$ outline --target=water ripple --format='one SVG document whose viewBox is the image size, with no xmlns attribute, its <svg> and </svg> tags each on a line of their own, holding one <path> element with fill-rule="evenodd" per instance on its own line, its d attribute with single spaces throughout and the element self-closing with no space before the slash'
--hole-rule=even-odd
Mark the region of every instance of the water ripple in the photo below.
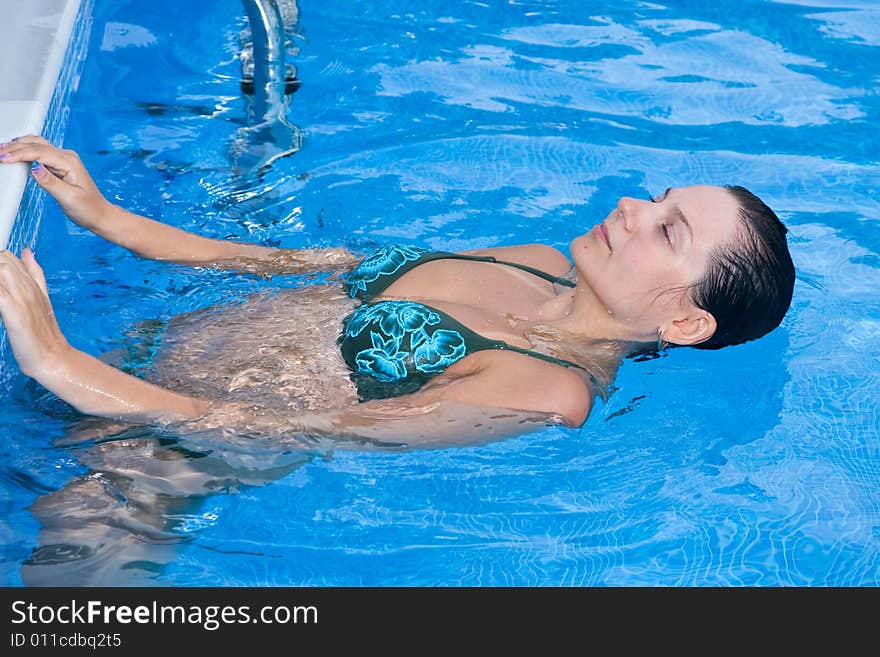
<svg viewBox="0 0 880 657">
<path fill-rule="evenodd" d="M 466 45 L 456 59 L 431 59 L 394 66 L 382 62 L 370 70 L 380 76 L 380 95 L 399 96 L 422 92 L 440 95 L 447 103 L 495 112 L 506 112 L 520 105 L 556 106 L 582 111 L 643 118 L 659 124 L 710 125 L 737 121 L 745 124 L 797 126 L 823 124 L 865 116 L 856 99 L 865 94 L 861 88 L 838 88 L 805 71 L 825 66 L 815 59 L 783 50 L 781 46 L 742 31 L 728 29 L 696 34 L 685 28 L 672 32 L 685 37 L 658 43 L 643 35 L 620 39 L 633 31 L 610 20 L 602 26 L 547 25 L 505 31 L 500 36 L 511 41 L 570 47 L 621 42 L 638 53 L 576 61 L 533 56 L 491 44 Z M 519 65 L 522 60 L 533 63 L 532 68 Z"/>
<path fill-rule="evenodd" d="M 588 202 L 599 179 L 617 175 L 635 165 L 642 173 L 638 183 L 646 190 L 661 190 L 667 187 L 702 183 L 719 184 L 743 181 L 778 211 L 816 213 L 840 211 L 840 193 L 847 194 L 847 209 L 868 218 L 880 220 L 880 199 L 873 182 L 880 182 L 880 166 L 850 164 L 816 156 L 775 154 L 752 154 L 729 151 L 704 151 L 686 152 L 635 145 L 603 146 L 563 137 L 536 137 L 517 135 L 486 135 L 395 145 L 358 153 L 313 168 L 312 180 L 329 175 L 363 181 L 385 176 L 397 176 L 402 192 L 446 194 L 453 191 L 481 192 L 506 188 L 523 192 L 514 201 L 546 212 L 561 205 L 576 205 Z"/>
</svg>

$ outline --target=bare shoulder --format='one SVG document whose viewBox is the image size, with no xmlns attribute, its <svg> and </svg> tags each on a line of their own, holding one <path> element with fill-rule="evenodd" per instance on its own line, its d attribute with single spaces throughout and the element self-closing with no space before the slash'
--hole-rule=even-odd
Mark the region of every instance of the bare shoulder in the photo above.
<svg viewBox="0 0 880 657">
<path fill-rule="evenodd" d="M 449 368 L 437 381 L 442 390 L 441 397 L 496 408 L 510 408 L 550 414 L 562 417 L 567 426 L 580 427 L 587 419 L 592 409 L 594 393 L 586 375 L 581 370 L 552 363 L 524 354 L 502 350 L 485 350 L 468 355 Z"/>
<path fill-rule="evenodd" d="M 567 256 L 557 249 L 545 244 L 530 244 L 490 248 L 459 252 L 468 255 L 491 256 L 498 259 L 536 268 L 556 276 L 562 276 L 569 271 L 571 264 Z"/>
</svg>

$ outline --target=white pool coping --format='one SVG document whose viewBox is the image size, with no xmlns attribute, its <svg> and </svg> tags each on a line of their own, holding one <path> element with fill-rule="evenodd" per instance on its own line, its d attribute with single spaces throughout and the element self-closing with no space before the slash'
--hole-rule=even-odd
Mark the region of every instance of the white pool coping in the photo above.
<svg viewBox="0 0 880 657">
<path fill-rule="evenodd" d="M 0 61 L 0 143 L 27 133 L 39 134 L 43 131 L 46 118 L 65 58 L 82 0 L 0 0 L 0 41 L 5 49 Z M 0 248 L 6 248 L 29 174 L 28 164 L 0 165 Z"/>
</svg>

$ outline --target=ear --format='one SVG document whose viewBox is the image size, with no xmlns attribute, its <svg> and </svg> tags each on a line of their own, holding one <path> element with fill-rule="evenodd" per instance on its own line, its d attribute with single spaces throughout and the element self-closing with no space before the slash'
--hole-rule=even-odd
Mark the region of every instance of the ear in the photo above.
<svg viewBox="0 0 880 657">
<path fill-rule="evenodd" d="M 697 344 L 709 339 L 715 332 L 717 328 L 717 322 L 712 314 L 701 309 L 694 312 L 689 316 L 674 320 L 667 326 L 663 327 L 662 338 L 668 343 L 686 346 Z"/>
</svg>

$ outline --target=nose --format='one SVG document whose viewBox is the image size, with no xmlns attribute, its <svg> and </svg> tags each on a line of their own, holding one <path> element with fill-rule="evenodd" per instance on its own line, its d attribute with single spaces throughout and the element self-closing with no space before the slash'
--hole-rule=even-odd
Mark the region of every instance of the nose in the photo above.
<svg viewBox="0 0 880 657">
<path fill-rule="evenodd" d="M 624 229 L 628 232 L 633 232 L 637 231 L 644 218 L 645 207 L 651 203 L 630 197 L 621 197 L 618 203 L 617 209 L 622 221 Z"/>
</svg>

